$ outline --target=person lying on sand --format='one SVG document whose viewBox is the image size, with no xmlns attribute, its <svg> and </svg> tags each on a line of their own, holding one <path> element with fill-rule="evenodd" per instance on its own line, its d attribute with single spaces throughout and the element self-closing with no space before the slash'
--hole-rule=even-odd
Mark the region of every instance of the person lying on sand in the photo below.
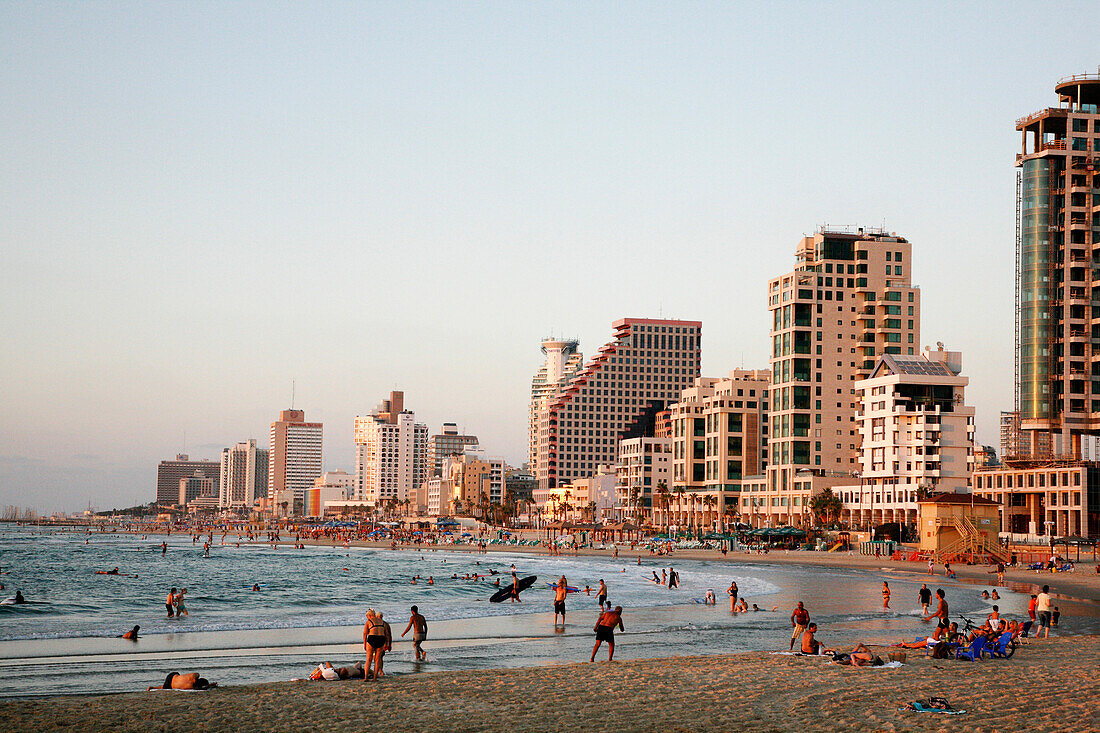
<svg viewBox="0 0 1100 733">
<path fill-rule="evenodd" d="M 210 682 L 204 678 L 200 677 L 199 673 L 195 672 L 184 674 L 180 674 L 176 671 L 168 674 L 162 686 L 152 686 L 147 688 L 147 691 L 162 689 L 187 690 L 205 690 L 217 687 L 217 682 Z"/>
<path fill-rule="evenodd" d="M 859 643 L 850 653 L 834 653 L 834 660 L 837 664 L 856 666 L 881 666 L 883 663 L 881 659 L 873 654 L 869 648 L 863 643 Z"/>
</svg>

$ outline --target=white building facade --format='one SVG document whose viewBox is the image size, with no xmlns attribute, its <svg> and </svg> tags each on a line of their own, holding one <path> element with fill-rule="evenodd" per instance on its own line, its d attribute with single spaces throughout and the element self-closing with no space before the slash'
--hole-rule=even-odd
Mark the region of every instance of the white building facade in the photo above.
<svg viewBox="0 0 1100 733">
<path fill-rule="evenodd" d="M 257 499 L 267 499 L 268 461 L 269 454 L 267 450 L 256 448 L 256 439 L 250 439 L 231 448 L 223 448 L 220 474 L 219 505 L 224 508 L 251 508 Z"/>
<path fill-rule="evenodd" d="M 427 480 L 427 425 L 416 423 L 414 412 L 405 411 L 393 416 L 394 422 L 388 422 L 374 415 L 356 417 L 354 435 L 356 446 L 356 498 L 376 506 L 391 499 L 401 502 L 417 500 L 417 489 Z"/>
</svg>

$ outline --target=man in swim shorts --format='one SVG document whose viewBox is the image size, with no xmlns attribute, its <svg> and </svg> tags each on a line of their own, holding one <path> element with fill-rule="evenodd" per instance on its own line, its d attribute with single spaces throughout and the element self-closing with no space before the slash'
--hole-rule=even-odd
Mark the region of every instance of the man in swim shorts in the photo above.
<svg viewBox="0 0 1100 733">
<path fill-rule="evenodd" d="M 616 626 L 621 630 L 626 631 L 621 618 L 622 606 L 616 606 L 614 610 L 606 611 L 601 614 L 594 628 L 596 636 L 596 642 L 589 662 L 594 662 L 595 656 L 602 642 L 607 642 L 609 651 L 608 661 L 612 661 L 614 652 L 614 631 Z"/>
<path fill-rule="evenodd" d="M 824 649 L 824 644 L 814 638 L 817 630 L 817 623 L 810 622 L 801 638 L 801 651 L 805 654 L 817 655 L 830 653 L 830 650 Z"/>
<path fill-rule="evenodd" d="M 554 625 L 558 626 L 558 614 L 562 619 L 561 623 L 564 627 L 566 617 L 567 579 L 563 576 L 559 580 L 555 589 L 554 606 Z"/>
<path fill-rule="evenodd" d="M 794 643 L 801 638 L 806 629 L 809 622 L 809 616 L 808 612 L 804 607 L 803 602 L 799 601 L 791 616 L 793 631 L 790 643 L 790 650 L 793 650 Z M 754 611 L 757 607 L 754 603 Z"/>
<path fill-rule="evenodd" d="M 598 596 L 598 603 L 602 609 L 603 606 L 607 599 L 608 591 L 607 587 L 603 579 L 599 579 Z"/>
<path fill-rule="evenodd" d="M 418 612 L 418 607 L 414 605 L 410 609 L 412 614 L 406 627 L 401 636 L 403 637 L 411 628 L 413 631 L 414 656 L 416 661 L 426 660 L 426 653 L 422 648 L 421 644 L 426 639 L 427 629 L 426 618 Z"/>
<path fill-rule="evenodd" d="M 175 614 L 175 595 L 177 591 L 177 587 L 172 587 L 166 599 L 167 618 L 172 618 Z"/>
<path fill-rule="evenodd" d="M 934 618 L 938 619 L 938 624 L 933 634 L 933 638 L 938 640 L 947 633 L 950 626 L 948 616 L 948 605 L 945 599 L 945 594 L 942 588 L 936 590 L 936 595 L 938 599 L 937 611 L 932 616 L 924 616 L 923 620 L 928 621 Z"/>
</svg>

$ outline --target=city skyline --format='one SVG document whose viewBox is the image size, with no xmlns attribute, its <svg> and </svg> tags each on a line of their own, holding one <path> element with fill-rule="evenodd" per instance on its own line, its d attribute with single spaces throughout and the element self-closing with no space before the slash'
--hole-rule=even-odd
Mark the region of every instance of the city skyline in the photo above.
<svg viewBox="0 0 1100 733">
<path fill-rule="evenodd" d="M 790 270 L 790 252 L 822 223 L 883 226 L 913 242 L 913 282 L 921 284 L 921 347 L 941 340 L 964 354 L 979 443 L 997 444 L 999 412 L 1013 407 L 1013 271 L 1016 119 L 1048 105 L 1059 77 L 1096 71 L 1087 36 L 1100 12 L 1083 7 L 1064 44 L 1046 46 L 1039 62 L 1005 40 L 1030 21 L 1033 6 L 885 8 L 872 4 L 779 8 L 637 6 L 627 14 L 575 7 L 431 6 L 431 13 L 395 5 L 310 8 L 51 5 L 12 3 L 0 8 L 0 37 L 11 53 L 0 79 L 7 100 L 0 128 L 13 145 L 0 170 L 7 200 L 0 235 L 0 392 L 8 413 L 0 427 L 0 502 L 52 511 L 146 503 L 155 487 L 157 463 L 180 453 L 212 459 L 247 437 L 264 441 L 271 420 L 292 403 L 326 426 L 323 470 L 354 468 L 353 420 L 392 389 L 403 389 L 429 427 L 451 421 L 516 466 L 525 459 L 531 382 L 546 335 L 575 337 L 588 355 L 606 340 L 606 324 L 620 317 L 699 320 L 706 331 L 701 374 L 710 377 L 768 366 L 767 282 Z"/>
</svg>

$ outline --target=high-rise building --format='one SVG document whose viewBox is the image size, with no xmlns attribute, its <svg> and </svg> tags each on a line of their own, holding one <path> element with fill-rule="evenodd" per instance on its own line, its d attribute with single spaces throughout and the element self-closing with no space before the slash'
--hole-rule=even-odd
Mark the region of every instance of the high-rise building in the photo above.
<svg viewBox="0 0 1100 733">
<path fill-rule="evenodd" d="M 579 341 L 548 338 L 542 340 L 541 349 L 545 356 L 544 363 L 532 379 L 529 415 L 528 467 L 532 474 L 538 475 L 536 467 L 538 455 L 539 417 L 551 399 L 555 397 L 583 367 L 583 356 L 579 349 Z"/>
<path fill-rule="evenodd" d="M 177 504 L 179 500 L 180 479 L 189 478 L 197 474 L 212 479 L 218 486 L 220 471 L 220 463 L 209 459 L 191 461 L 187 454 L 178 454 L 175 460 L 162 461 L 158 464 L 156 499 L 157 504 L 167 506 Z"/>
<path fill-rule="evenodd" d="M 697 378 L 693 386 L 683 391 L 678 401 L 671 406 L 672 436 L 672 479 L 668 488 L 674 495 L 674 505 L 678 511 L 672 524 L 717 528 L 720 518 L 732 519 L 739 509 L 742 478 L 762 474 L 767 464 L 768 404 L 770 373 L 766 370 L 735 369 L 725 378 Z"/>
<path fill-rule="evenodd" d="M 178 504 L 184 506 L 199 498 L 216 498 L 216 485 L 213 477 L 204 476 L 199 470 L 193 476 L 180 479 Z"/>
<path fill-rule="evenodd" d="M 860 480 L 831 488 L 843 504 L 838 520 L 851 528 L 865 529 L 895 522 L 917 531 L 919 493 L 970 494 L 974 467 L 974 408 L 965 405 L 965 389 L 969 379 L 962 375 L 962 354 L 937 348 L 915 356 L 883 355 L 869 378 L 855 383 L 862 400 L 858 416 L 862 442 Z"/>
<path fill-rule="evenodd" d="M 672 456 L 671 439 L 666 437 L 639 437 L 622 439 L 619 443 L 615 485 L 616 497 L 615 509 L 619 518 L 631 520 L 639 524 L 650 522 L 663 526 L 669 525 L 667 499 L 671 496 Z"/>
<path fill-rule="evenodd" d="M 1043 432 L 1054 437 L 1048 448 L 1054 455 L 1080 459 L 1082 435 L 1100 435 L 1100 372 L 1096 361 L 1100 354 L 1100 279 L 1095 268 L 1100 256 L 1100 199 L 1095 192 L 1100 186 L 1100 75 L 1083 75 L 1064 78 L 1055 85 L 1059 106 L 1040 110 L 1016 121 L 1016 129 L 1022 133 L 1021 151 L 1017 156 L 1017 248 L 1016 325 L 1017 410 L 1030 454 L 1037 458 L 1048 457 L 1040 443 Z"/>
<path fill-rule="evenodd" d="M 767 487 L 788 508 L 792 523 L 801 524 L 809 519 L 809 497 L 824 487 L 846 482 L 858 471 L 859 443 L 855 381 L 867 377 L 882 354 L 915 355 L 920 333 L 920 290 L 911 284 L 912 244 L 893 233 L 877 229 L 850 230 L 824 227 L 814 235 L 803 238 L 797 250 L 795 270 L 769 282 L 768 302 L 772 320 L 772 377 Z"/>
<path fill-rule="evenodd" d="M 278 420 L 272 423 L 270 429 L 270 452 L 268 486 L 268 497 L 273 502 L 289 501 L 295 507 L 292 514 L 299 514 L 306 490 L 313 487 L 315 480 L 322 474 L 323 423 L 306 422 L 304 410 L 281 410 Z"/>
<path fill-rule="evenodd" d="M 403 409 L 403 392 L 392 392 L 390 400 L 384 400 L 370 415 L 356 417 L 354 432 L 356 447 L 356 499 L 367 502 L 376 507 L 389 500 L 417 502 L 419 489 L 428 477 L 427 454 L 427 425 L 415 422 L 415 413 Z"/>
<path fill-rule="evenodd" d="M 478 437 L 471 435 L 460 435 L 456 423 L 444 423 L 440 433 L 429 437 L 427 443 L 427 466 L 430 477 L 442 476 L 443 462 L 447 456 L 463 453 L 468 447 L 478 447 Z"/>
<path fill-rule="evenodd" d="M 691 321 L 626 318 L 614 322 L 614 339 L 600 348 L 597 355 L 538 411 L 538 436 L 534 466 L 540 488 L 550 488 L 592 475 L 599 464 L 614 465 L 619 441 L 624 438 L 653 435 L 656 416 L 699 376 L 701 347 L 701 322 Z"/>
<path fill-rule="evenodd" d="M 257 448 L 255 439 L 250 439 L 231 448 L 225 448 L 222 452 L 220 475 L 219 506 L 227 508 L 252 508 L 256 501 L 268 498 L 268 479 L 269 451 Z"/>
</svg>

